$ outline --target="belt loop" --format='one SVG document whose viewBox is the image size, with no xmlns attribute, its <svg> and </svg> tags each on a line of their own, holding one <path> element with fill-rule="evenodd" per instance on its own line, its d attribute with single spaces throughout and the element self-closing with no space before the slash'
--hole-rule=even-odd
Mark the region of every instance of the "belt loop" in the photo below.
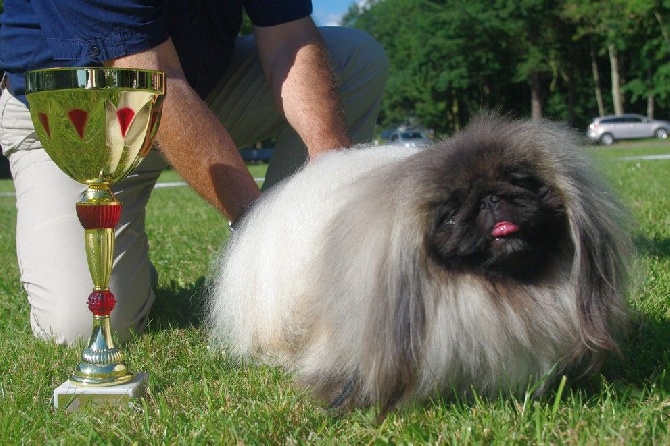
<svg viewBox="0 0 670 446">
<path fill-rule="evenodd" d="M 7 90 L 12 96 L 13 94 L 10 84 L 9 77 L 7 73 L 8 72 L 4 72 L 2 76 L 2 80 L 0 82 L 0 96 L 2 93 L 2 91 Z"/>
</svg>

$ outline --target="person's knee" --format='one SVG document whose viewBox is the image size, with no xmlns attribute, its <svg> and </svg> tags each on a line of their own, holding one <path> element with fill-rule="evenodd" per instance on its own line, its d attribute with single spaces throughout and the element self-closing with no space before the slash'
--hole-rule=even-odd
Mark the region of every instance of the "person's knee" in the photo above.
<svg viewBox="0 0 670 446">
<path fill-rule="evenodd" d="M 31 309 L 30 318 L 32 331 L 35 337 L 60 344 L 72 345 L 86 340 L 90 337 L 92 329 L 92 315 L 87 310 L 84 299 L 75 305 L 71 304 L 67 305 L 53 305 L 53 308 L 45 308 L 33 305 Z M 67 300 L 64 296 L 62 302 Z"/>
<path fill-rule="evenodd" d="M 362 59 L 368 64 L 368 70 L 373 73 L 375 78 L 384 85 L 389 76 L 390 63 L 386 52 L 379 42 L 366 32 L 359 30 L 353 30 L 358 34 L 357 39 L 361 53 L 366 56 Z"/>
<path fill-rule="evenodd" d="M 367 83 L 380 85 L 384 87 L 389 74 L 389 60 L 385 50 L 369 33 L 358 29 L 341 27 L 329 27 L 321 29 L 322 35 L 328 47 L 332 62 L 335 70 L 339 76 L 364 77 Z"/>
</svg>

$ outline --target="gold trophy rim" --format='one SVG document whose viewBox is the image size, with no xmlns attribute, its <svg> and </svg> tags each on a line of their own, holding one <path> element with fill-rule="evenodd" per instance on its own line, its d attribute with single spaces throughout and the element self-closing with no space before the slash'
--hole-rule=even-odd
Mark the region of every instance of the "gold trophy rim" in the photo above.
<svg viewBox="0 0 670 446">
<path fill-rule="evenodd" d="M 123 89 L 152 91 L 160 95 L 165 95 L 165 72 L 156 70 L 132 68 L 102 67 L 53 67 L 44 69 L 30 70 L 25 73 L 25 95 L 35 93 L 68 89 Z"/>
</svg>

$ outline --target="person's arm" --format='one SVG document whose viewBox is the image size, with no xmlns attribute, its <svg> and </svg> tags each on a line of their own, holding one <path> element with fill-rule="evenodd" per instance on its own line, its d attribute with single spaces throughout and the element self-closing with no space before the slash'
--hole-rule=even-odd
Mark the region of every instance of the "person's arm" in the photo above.
<svg viewBox="0 0 670 446">
<path fill-rule="evenodd" d="M 351 142 L 348 136 L 344 116 L 338 95 L 336 82 L 329 64 L 327 52 L 321 36 L 310 17 L 275 26 L 254 28 L 259 55 L 276 103 L 287 120 L 300 136 L 307 147 L 310 159 L 326 150 L 351 146 Z"/>
<path fill-rule="evenodd" d="M 190 86 L 186 80 L 171 39 L 152 49 L 106 62 L 106 66 L 139 68 L 160 70 L 166 72 L 166 92 L 157 140 L 163 154 L 168 161 L 194 190 L 234 222 L 260 194 L 259 189 L 241 157 L 235 144 L 225 128 Z"/>
</svg>

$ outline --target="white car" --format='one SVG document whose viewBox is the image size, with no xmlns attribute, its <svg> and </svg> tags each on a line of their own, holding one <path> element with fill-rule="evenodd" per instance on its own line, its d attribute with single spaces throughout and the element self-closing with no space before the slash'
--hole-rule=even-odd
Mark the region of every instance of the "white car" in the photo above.
<svg viewBox="0 0 670 446">
<path fill-rule="evenodd" d="M 611 115 L 594 118 L 588 127 L 587 135 L 591 141 L 606 145 L 611 145 L 617 140 L 629 139 L 650 138 L 655 137 L 661 139 L 666 139 L 670 131 L 670 122 L 661 120 L 654 120 L 638 114 L 623 114 L 621 115 Z"/>
<path fill-rule="evenodd" d="M 430 144 L 430 139 L 426 136 L 424 132 L 418 129 L 399 129 L 392 132 L 389 137 L 389 142 L 392 144 L 397 144 L 402 145 L 408 147 L 412 147 Z"/>
</svg>

